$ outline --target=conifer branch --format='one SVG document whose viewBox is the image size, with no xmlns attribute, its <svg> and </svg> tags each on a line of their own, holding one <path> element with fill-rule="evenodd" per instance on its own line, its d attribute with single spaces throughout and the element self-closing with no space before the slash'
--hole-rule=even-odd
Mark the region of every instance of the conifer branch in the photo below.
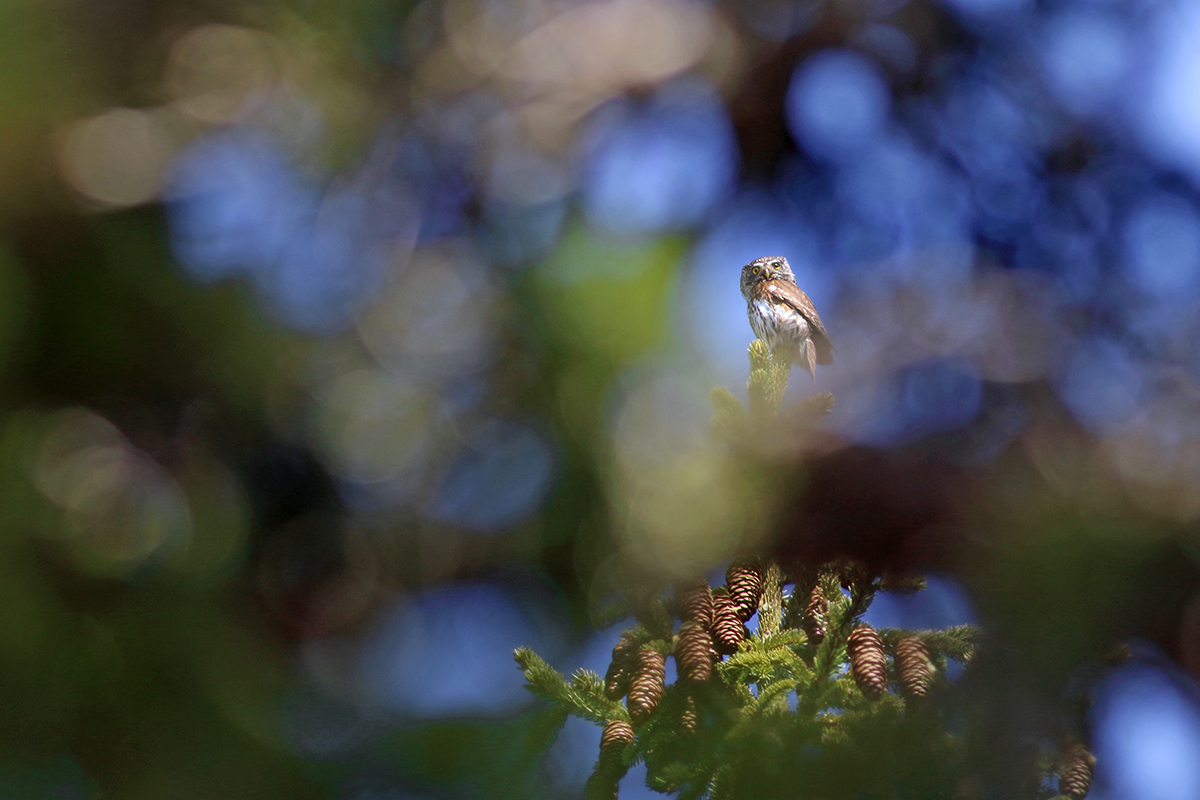
<svg viewBox="0 0 1200 800">
<path fill-rule="evenodd" d="M 547 708 L 538 711 L 534 716 L 526 735 L 526 751 L 530 754 L 540 754 L 553 745 L 571 713 L 570 709 L 562 704 L 553 704 Z"/>
<path fill-rule="evenodd" d="M 845 661 L 845 642 L 842 637 L 830 635 L 818 646 L 814 657 L 812 670 L 814 678 L 807 691 L 799 696 L 799 707 L 802 713 L 814 714 L 820 709 L 831 705 L 825 698 L 825 694 L 833 678 L 833 670 Z"/>
<path fill-rule="evenodd" d="M 802 627 L 802 622 L 807 610 L 809 601 L 821 575 L 820 571 L 807 565 L 799 565 L 790 570 L 793 583 L 792 594 L 785 600 L 783 625 L 784 629 L 797 629 Z"/>
<path fill-rule="evenodd" d="M 746 434 L 748 421 L 746 411 L 741 402 L 726 388 L 722 386 L 717 386 L 710 391 L 710 399 L 714 408 L 714 413 L 711 424 L 713 432 L 718 438 L 735 441 L 743 438 Z"/>
<path fill-rule="evenodd" d="M 639 727 L 635 753 L 640 756 L 655 750 L 660 740 L 672 739 L 677 734 L 676 721 L 687 694 L 678 684 L 666 687 L 662 698 L 653 714 Z"/>
<path fill-rule="evenodd" d="M 864 580 L 857 580 L 852 582 L 850 589 L 850 598 L 839 620 L 838 627 L 844 632 L 848 632 L 866 611 L 873 600 L 876 592 L 876 586 L 871 582 Z"/>
<path fill-rule="evenodd" d="M 791 661 L 782 648 L 776 651 L 762 652 L 743 651 L 731 656 L 721 666 L 721 672 L 729 679 L 740 682 L 751 682 L 755 683 L 769 679 L 776 673 L 777 669 L 786 665 Z"/>
<path fill-rule="evenodd" d="M 622 633 L 622 637 L 630 640 L 633 644 L 640 645 L 649 643 L 657 637 L 644 625 L 638 623 L 627 629 Z"/>
<path fill-rule="evenodd" d="M 647 774 L 647 785 L 656 791 L 667 793 L 674 791 L 679 787 L 692 783 L 693 778 L 692 771 L 685 765 L 679 762 L 673 762 L 662 767 L 653 774 Z"/>
<path fill-rule="evenodd" d="M 590 622 L 596 629 L 605 629 L 632 615 L 632 603 L 629 598 L 623 597 L 606 605 L 593 613 Z"/>
<path fill-rule="evenodd" d="M 709 788 L 708 781 L 702 782 L 692 780 L 680 791 L 677 800 L 697 800 L 704 795 Z"/>
<path fill-rule="evenodd" d="M 624 706 L 607 698 L 604 694 L 603 682 L 598 675 L 585 670 L 578 670 L 569 682 L 530 649 L 522 647 L 514 650 L 514 658 L 525 674 L 529 691 L 541 699 L 548 701 L 571 714 L 602 724 L 612 719 L 628 719 L 628 714 Z"/>
<path fill-rule="evenodd" d="M 649 639 L 664 639 L 669 641 L 672 635 L 673 625 L 672 616 L 662 599 L 655 597 L 633 605 L 632 609 L 636 620 L 647 633 Z"/>
<path fill-rule="evenodd" d="M 761 690 L 756 702 L 756 713 L 762 713 L 774 710 L 786 710 L 786 703 L 780 705 L 775 701 L 780 700 L 789 692 L 797 687 L 798 681 L 791 678 L 784 678 L 772 682 Z"/>
<path fill-rule="evenodd" d="M 766 652 L 782 647 L 789 647 L 807 642 L 807 637 L 802 630 L 783 628 L 777 632 L 766 635 L 756 634 L 749 639 L 745 649 L 749 652 Z"/>
<path fill-rule="evenodd" d="M 769 637 L 779 632 L 782 622 L 783 607 L 782 586 L 782 573 L 777 565 L 771 564 L 764 572 L 763 589 L 758 612 L 758 627 L 757 636 L 762 637 Z"/>
<path fill-rule="evenodd" d="M 826 682 L 822 687 L 822 691 L 816 695 L 812 704 L 815 709 L 836 708 L 843 708 L 847 706 L 851 697 L 855 694 L 853 679 L 848 676 L 843 676 Z"/>
<path fill-rule="evenodd" d="M 723 800 L 731 796 L 733 788 L 732 783 L 731 768 L 727 765 L 717 770 L 709 784 L 709 795 L 712 800 Z"/>
<path fill-rule="evenodd" d="M 788 381 L 791 365 L 785 362 L 776 362 L 765 342 L 756 339 L 750 346 L 748 351 L 751 365 L 747 387 L 751 419 L 762 420 L 776 416 L 781 406 Z"/>
<path fill-rule="evenodd" d="M 957 687 L 944 679 L 936 692 L 929 688 L 945 672 L 946 658 L 968 663 L 981 638 L 975 626 L 959 626 L 938 630 L 872 629 L 860 621 L 879 591 L 910 593 L 924 589 L 922 576 L 873 573 L 865 564 L 844 559 L 815 563 L 788 563 L 791 596 L 783 595 L 785 577 L 780 566 L 748 553 L 728 565 L 724 586 L 711 587 L 698 578 L 674 587 L 667 599 L 648 590 L 603 612 L 604 617 L 633 614 L 636 624 L 622 634 L 605 683 L 593 672 L 578 671 L 568 680 L 524 647 L 515 653 L 533 693 L 551 705 L 537 735 L 548 742 L 568 713 L 605 725 L 605 739 L 586 797 L 615 800 L 618 779 L 633 763 L 645 762 L 648 787 L 687 800 L 756 800 L 761 797 L 861 797 L 864 775 L 886 767 L 875 764 L 860 772 L 856 766 L 881 747 L 914 746 L 939 786 L 946 783 L 938 770 L 964 769 L 962 735 L 942 729 L 937 704 L 955 701 Z M 750 345 L 749 413 L 727 389 L 713 389 L 714 430 L 739 439 L 764 422 L 779 427 L 792 422 L 792 411 L 780 413 L 791 365 L 776 362 L 762 341 Z M 797 765 L 812 758 L 823 783 L 845 774 L 840 788 L 772 784 L 770 752 L 798 768 L 787 775 L 804 778 Z M 1082 786 L 1092 762 L 1080 756 L 1071 763 L 1072 785 Z M 680 680 L 664 687 L 664 656 L 674 656 Z M 833 396 L 819 396 L 801 410 L 805 414 L 831 408 Z M 743 626 L 756 614 L 758 622 L 752 634 Z M 796 711 L 789 710 L 789 693 L 796 693 Z M 612 697 L 628 697 L 628 707 Z M 684 623 L 675 634 L 675 617 Z M 918 780 L 909 787 L 933 785 Z"/>
<path fill-rule="evenodd" d="M 900 639 L 911 636 L 920 638 L 930 650 L 965 664 L 970 658 L 980 639 L 980 632 L 977 626 L 969 625 L 961 625 L 939 630 L 910 630 L 891 628 L 885 628 L 878 631 L 886 646 L 893 648 Z"/>
</svg>

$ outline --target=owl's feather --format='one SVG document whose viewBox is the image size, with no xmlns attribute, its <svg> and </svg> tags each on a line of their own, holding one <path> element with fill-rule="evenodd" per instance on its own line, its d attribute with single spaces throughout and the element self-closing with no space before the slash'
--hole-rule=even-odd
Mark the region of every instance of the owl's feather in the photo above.
<svg viewBox="0 0 1200 800">
<path fill-rule="evenodd" d="M 810 298 L 797 286 L 794 275 L 785 257 L 769 256 L 754 260 L 742 268 L 740 283 L 741 292 L 747 303 L 748 319 L 756 337 L 768 344 L 775 358 L 803 367 L 815 380 L 815 365 L 832 363 L 832 346 L 825 328 Z"/>
<path fill-rule="evenodd" d="M 815 350 L 815 364 L 828 365 L 832 363 L 832 346 L 825 328 L 811 300 L 806 293 L 793 283 L 778 279 L 762 281 L 758 287 L 760 291 L 774 301 L 787 305 L 799 312 L 809 324 L 810 332 L 810 340 Z"/>
</svg>

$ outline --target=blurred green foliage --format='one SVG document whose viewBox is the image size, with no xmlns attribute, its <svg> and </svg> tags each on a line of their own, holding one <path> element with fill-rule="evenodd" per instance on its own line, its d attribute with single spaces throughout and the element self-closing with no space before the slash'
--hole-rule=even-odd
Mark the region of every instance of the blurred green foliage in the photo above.
<svg viewBox="0 0 1200 800">
<path fill-rule="evenodd" d="M 554 329 L 554 336 L 569 343 L 573 357 L 592 357 L 615 369 L 649 353 L 662 349 L 668 342 L 675 322 L 669 313 L 671 294 L 676 288 L 678 266 L 686 243 L 680 238 L 656 238 L 645 243 L 627 244 L 601 241 L 578 222 L 569 228 L 550 259 L 536 271 L 538 306 Z"/>
<path fill-rule="evenodd" d="M 1198 587 L 1192 487 L 1139 496 L 1116 476 L 1114 448 L 1070 422 L 1041 379 L 1015 385 L 1029 424 L 991 463 L 972 462 L 954 431 L 890 452 L 799 434 L 829 406 L 819 394 L 798 418 L 747 437 L 739 400 L 718 389 L 724 421 L 710 438 L 704 394 L 712 381 L 663 362 L 668 352 L 693 357 L 681 315 L 691 233 L 622 238 L 593 230 L 576 210 L 523 269 L 472 268 L 473 234 L 420 232 L 455 242 L 446 251 L 415 233 L 396 234 L 369 299 L 386 298 L 416 250 L 461 305 L 410 286 L 396 349 L 407 361 L 392 373 L 356 318 L 328 336 L 301 336 L 273 317 L 254 278 L 206 283 L 182 269 L 160 190 L 174 157 L 192 143 L 255 118 L 314 199 L 313 220 L 328 217 L 322 198 L 375 182 L 398 162 L 413 172 L 411 205 L 460 205 L 462 228 L 475 230 L 493 166 L 475 141 L 530 143 L 569 165 L 582 119 L 612 96 L 639 97 L 680 69 L 704 76 L 733 105 L 751 179 L 785 149 L 783 124 L 757 89 L 784 83 L 800 54 L 850 37 L 857 12 L 839 13 L 784 48 L 742 28 L 722 3 L 699 30 L 695 57 L 640 46 L 632 34 L 578 55 L 586 81 L 565 87 L 531 74 L 518 56 L 557 5 L 447 2 L 84 3 L 8 0 L 0 11 L 0 797 L 222 798 L 539 797 L 572 791 L 547 777 L 542 751 L 556 720 L 531 707 L 495 718 L 424 719 L 370 709 L 353 656 L 322 661 L 316 645 L 348 648 L 373 634 L 378 608 L 433 585 L 484 576 L 547 589 L 565 649 L 584 643 L 612 594 L 727 558 L 740 542 L 784 549 L 885 542 L 871 556 L 954 574 L 969 590 L 990 641 L 967 688 L 980 748 L 969 756 L 1002 796 L 1048 732 L 1083 727 L 1079 662 L 1102 657 L 1116 637 L 1142 636 L 1194 670 L 1199 649 L 1187 614 Z M 554 480 L 529 514 L 495 536 L 445 521 L 430 510 L 487 421 L 520 419 L 545 440 Z M 318 682 L 364 718 L 362 742 L 326 753 L 297 742 L 288 705 Z M 392 444 L 380 420 L 396 426 L 426 472 L 346 483 L 334 445 L 353 422 L 368 460 Z M 91 173 L 70 160 L 72 135 L 112 110 L 128 110 L 162 151 L 142 153 L 119 136 Z M 906 19 L 929 63 L 949 64 L 964 37 L 931 3 L 914 2 Z M 463 309 L 479 317 L 475 351 L 431 354 L 406 338 L 410 321 L 428 341 L 452 341 L 442 325 Z M 836 769 L 878 756 L 881 771 L 933 768 L 898 758 L 909 732 L 899 723 Z M 375 152 L 377 133 L 390 127 L 462 155 L 443 165 L 427 150 Z M 195 77 L 178 43 L 201 33 L 225 47 Z M 901 292 L 863 305 L 868 319 L 890 304 L 919 319 L 922 306 Z M 922 773 L 911 796 L 943 796 L 944 775 Z M 412 406 L 372 407 L 396 378 Z M 136 183 L 152 190 L 123 205 L 101 190 Z M 750 394 L 781 385 L 759 357 Z M 471 114 L 508 102 L 513 108 L 489 129 Z M 319 407 L 335 383 L 351 396 L 334 414 Z M 379 794 L 353 789 L 353 777 L 382 775 Z M 372 197 L 362 205 L 392 221 L 403 214 Z"/>
</svg>

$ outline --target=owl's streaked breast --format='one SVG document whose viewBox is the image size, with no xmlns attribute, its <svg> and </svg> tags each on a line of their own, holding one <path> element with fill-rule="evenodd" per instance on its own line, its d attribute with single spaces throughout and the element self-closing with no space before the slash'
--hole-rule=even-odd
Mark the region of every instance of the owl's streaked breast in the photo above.
<svg viewBox="0 0 1200 800">
<path fill-rule="evenodd" d="M 765 297 L 755 297 L 748 305 L 748 315 L 751 326 L 757 338 L 761 339 L 773 348 L 797 345 L 809 337 L 810 329 L 807 320 L 797 311 L 789 306 L 772 302 Z"/>
</svg>

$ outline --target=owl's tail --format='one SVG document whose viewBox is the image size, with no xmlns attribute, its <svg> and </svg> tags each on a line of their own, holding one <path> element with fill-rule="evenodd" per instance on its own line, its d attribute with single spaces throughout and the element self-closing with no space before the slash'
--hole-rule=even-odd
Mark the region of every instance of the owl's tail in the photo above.
<svg viewBox="0 0 1200 800">
<path fill-rule="evenodd" d="M 815 358 L 817 364 L 827 365 L 832 364 L 833 360 L 832 354 L 833 348 L 828 336 L 821 330 L 814 330 L 811 335 L 810 346 L 815 346 L 815 350 L 816 354 Z"/>
<path fill-rule="evenodd" d="M 817 350 L 812 337 L 807 338 L 794 359 L 795 363 L 809 372 L 811 378 L 815 381 L 815 367 L 817 363 Z"/>
<path fill-rule="evenodd" d="M 815 381 L 815 367 L 817 363 L 817 353 L 813 341 L 809 337 L 799 347 L 793 346 L 788 347 L 784 350 L 778 347 L 774 352 L 776 359 L 785 359 L 788 363 L 793 364 L 807 371 Z"/>
</svg>

